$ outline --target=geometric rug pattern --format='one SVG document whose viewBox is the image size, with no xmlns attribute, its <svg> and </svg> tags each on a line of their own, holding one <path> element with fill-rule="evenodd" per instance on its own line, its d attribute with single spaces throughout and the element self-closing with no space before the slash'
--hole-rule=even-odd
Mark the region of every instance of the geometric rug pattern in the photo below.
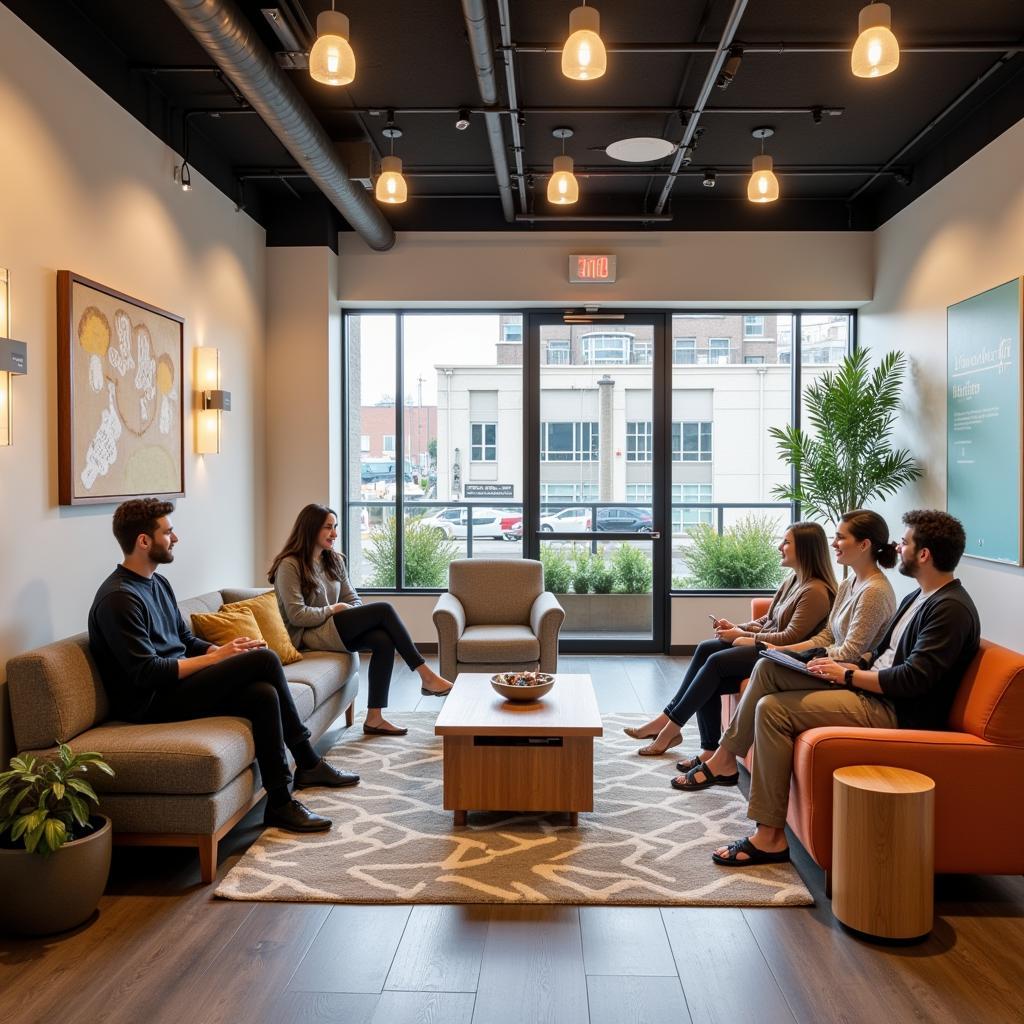
<svg viewBox="0 0 1024 1024">
<path fill-rule="evenodd" d="M 751 832 L 744 798 L 738 787 L 716 787 L 695 793 L 679 793 L 668 786 L 681 751 L 700 749 L 696 735 L 687 728 L 684 744 L 658 759 L 636 756 L 637 743 L 622 734 L 623 726 L 644 722 L 641 715 L 617 714 L 603 717 L 605 735 L 595 739 L 595 811 L 580 814 L 578 828 L 559 815 L 470 812 L 467 826 L 457 828 L 442 804 L 441 738 L 432 734 L 436 713 L 417 712 L 388 716 L 411 731 L 404 737 L 366 737 L 357 725 L 327 755 L 332 764 L 360 773 L 360 785 L 343 790 L 311 789 L 298 794 L 304 803 L 335 822 L 330 832 L 300 836 L 268 828 L 220 883 L 215 895 L 225 899 L 376 904 L 471 903 L 687 906 L 812 906 L 812 897 L 791 864 L 725 869 L 710 861 L 711 850 Z"/>
</svg>

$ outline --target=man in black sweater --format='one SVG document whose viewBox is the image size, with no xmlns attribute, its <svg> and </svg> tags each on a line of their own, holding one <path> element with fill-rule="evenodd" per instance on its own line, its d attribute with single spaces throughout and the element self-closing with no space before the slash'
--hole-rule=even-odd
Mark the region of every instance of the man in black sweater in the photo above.
<svg viewBox="0 0 1024 1024">
<path fill-rule="evenodd" d="M 900 543 L 899 572 L 916 580 L 919 588 L 904 598 L 877 649 L 863 655 L 855 665 L 818 657 L 807 665 L 814 678 L 785 672 L 758 674 L 747 687 L 716 754 L 687 773 L 688 788 L 701 789 L 714 784 L 736 784 L 737 756 L 744 756 L 753 744 L 755 753 L 747 815 L 758 824 L 754 834 L 714 851 L 713 860 L 724 866 L 778 862 L 790 859 L 784 832 L 796 736 L 807 729 L 831 725 L 888 728 L 944 729 L 962 676 L 979 649 L 980 623 L 973 601 L 953 574 L 967 542 L 961 522 L 943 511 L 919 510 L 904 514 L 905 532 Z"/>
<path fill-rule="evenodd" d="M 219 715 L 239 715 L 251 721 L 257 760 L 268 798 L 264 824 L 298 832 L 327 831 L 332 823 L 290 797 L 289 784 L 293 781 L 287 755 L 289 749 L 296 760 L 295 788 L 319 786 L 337 787 L 357 784 L 358 775 L 338 771 L 317 755 L 296 709 L 279 658 L 260 641 L 242 637 L 220 647 L 195 637 L 184 623 L 168 581 L 154 570 L 173 561 L 177 538 L 170 520 L 173 503 L 150 498 L 125 502 L 114 511 L 113 532 L 126 557 L 97 591 L 88 619 L 90 647 L 116 716 L 131 722 L 167 722 Z"/>
</svg>

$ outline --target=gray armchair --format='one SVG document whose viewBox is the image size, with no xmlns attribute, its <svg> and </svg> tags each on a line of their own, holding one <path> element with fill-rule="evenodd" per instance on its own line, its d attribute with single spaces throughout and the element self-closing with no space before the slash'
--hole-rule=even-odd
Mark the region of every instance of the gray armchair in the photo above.
<svg viewBox="0 0 1024 1024">
<path fill-rule="evenodd" d="M 510 670 L 539 670 L 552 673 L 557 671 L 558 635 L 565 613 L 553 594 L 543 590 L 543 566 L 536 560 L 462 559 L 451 562 L 449 570 L 449 592 L 441 595 L 432 614 L 437 632 L 441 676 L 453 682 L 459 672 L 494 672 Z"/>
</svg>

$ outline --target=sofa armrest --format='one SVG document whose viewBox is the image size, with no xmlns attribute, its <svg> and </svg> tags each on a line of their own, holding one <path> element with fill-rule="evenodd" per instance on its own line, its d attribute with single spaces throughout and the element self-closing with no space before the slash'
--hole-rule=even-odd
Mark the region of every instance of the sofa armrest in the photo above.
<svg viewBox="0 0 1024 1024">
<path fill-rule="evenodd" d="M 565 617 L 565 611 L 551 592 L 544 591 L 538 596 L 531 607 L 530 618 L 531 631 L 538 637 L 540 648 L 540 671 L 553 673 L 557 670 L 558 638 L 560 629 Z"/>
<path fill-rule="evenodd" d="M 447 592 L 440 595 L 433 611 L 432 616 L 438 636 L 439 674 L 448 681 L 454 681 L 457 674 L 457 644 L 466 627 L 466 616 L 463 604 L 453 595 Z"/>
<path fill-rule="evenodd" d="M 1024 749 L 992 743 L 964 732 L 838 727 L 822 727 L 803 732 L 796 738 L 789 823 L 814 860 L 826 870 L 832 866 L 832 811 L 833 773 L 837 768 L 855 765 L 881 765 L 917 771 L 933 779 L 936 786 L 935 825 L 935 863 L 937 872 L 1024 873 L 1024 850 L 999 838 L 1024 830 L 1024 803 L 1009 800 L 998 781 L 1024 777 Z"/>
</svg>

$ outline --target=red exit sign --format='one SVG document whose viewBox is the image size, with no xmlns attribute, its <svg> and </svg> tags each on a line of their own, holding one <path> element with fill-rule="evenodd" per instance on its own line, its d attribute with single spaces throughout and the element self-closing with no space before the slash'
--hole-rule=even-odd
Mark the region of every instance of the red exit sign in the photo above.
<svg viewBox="0 0 1024 1024">
<path fill-rule="evenodd" d="M 614 283 L 616 279 L 616 269 L 617 257 L 613 255 L 570 255 L 569 260 L 569 283 Z"/>
</svg>

